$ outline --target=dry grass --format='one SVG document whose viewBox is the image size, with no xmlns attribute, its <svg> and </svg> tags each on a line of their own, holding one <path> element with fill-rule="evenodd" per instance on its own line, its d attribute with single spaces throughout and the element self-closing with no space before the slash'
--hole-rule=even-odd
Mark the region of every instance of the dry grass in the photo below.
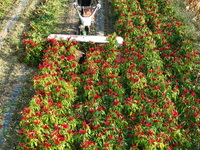
<svg viewBox="0 0 200 150">
<path fill-rule="evenodd" d="M 186 0 L 186 10 L 187 10 L 193 13 L 194 15 L 193 21 L 195 25 L 196 29 L 195 33 L 197 34 L 197 39 L 196 37 L 197 43 L 197 47 L 200 51 L 200 1 L 198 0 Z"/>
<path fill-rule="evenodd" d="M 186 9 L 193 11 L 195 14 L 195 16 L 199 17 L 200 15 L 200 1 L 198 0 L 186 0 L 186 5 L 187 5 Z"/>
<path fill-rule="evenodd" d="M 195 44 L 195 48 L 199 50 L 200 52 L 200 1 L 198 0 L 171 0 L 173 3 L 175 10 L 175 14 L 176 18 L 180 20 L 185 26 L 185 30 L 190 37 L 196 41 Z"/>
</svg>

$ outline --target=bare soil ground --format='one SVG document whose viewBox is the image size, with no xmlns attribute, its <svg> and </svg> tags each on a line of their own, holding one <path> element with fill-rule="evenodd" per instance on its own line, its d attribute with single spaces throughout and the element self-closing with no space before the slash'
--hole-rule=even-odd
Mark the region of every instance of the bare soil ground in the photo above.
<svg viewBox="0 0 200 150">
<path fill-rule="evenodd" d="M 59 20 L 58 24 L 57 22 L 58 29 L 56 33 L 54 34 L 78 34 L 76 33 L 79 25 L 79 19 L 77 14 L 73 6 L 73 0 L 68 0 L 68 1 L 64 7 L 63 5 L 64 9 L 65 10 L 62 10 L 60 15 L 58 16 Z"/>
<path fill-rule="evenodd" d="M 25 25 L 27 22 L 26 13 L 31 9 L 27 9 L 29 10 L 24 11 L 23 15 L 19 17 L 19 19 L 20 20 L 16 21 L 16 25 L 13 30 L 9 32 L 5 28 L 6 32 L 2 30 L 1 34 L 3 32 L 2 36 L 5 37 L 6 37 L 3 42 L 2 46 L 0 48 L 0 54 L 1 52 L 0 59 L 0 94 L 1 92 L 0 99 L 0 107 L 2 111 L 3 109 L 3 104 L 5 104 L 5 102 L 4 100 L 8 99 L 10 96 L 10 94 L 7 94 L 11 92 L 13 88 L 17 83 L 16 84 L 18 77 L 19 76 L 24 74 L 21 72 L 25 65 L 18 63 L 17 58 L 18 60 L 18 56 L 15 55 L 15 52 L 18 47 L 20 41 L 20 37 L 21 33 L 25 30 Z M 9 13 L 5 18 L 6 21 L 2 24 L 5 26 L 9 20 L 10 19 L 12 19 L 12 16 L 11 18 Z M 13 9 L 13 12 L 15 12 L 19 10 Z M 34 4 L 31 5 L 31 6 L 32 7 Z"/>
</svg>

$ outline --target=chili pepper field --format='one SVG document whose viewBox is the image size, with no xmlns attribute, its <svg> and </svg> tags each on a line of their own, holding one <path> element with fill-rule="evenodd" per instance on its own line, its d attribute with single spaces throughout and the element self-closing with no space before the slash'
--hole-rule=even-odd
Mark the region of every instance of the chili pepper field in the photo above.
<svg viewBox="0 0 200 150">
<path fill-rule="evenodd" d="M 31 67 L 38 67 L 37 71 L 32 78 L 34 93 L 28 105 L 23 108 L 18 130 L 17 149 L 22 150 L 97 150 L 128 150 L 132 149 L 141 150 L 196 150 L 200 149 L 200 74 L 200 63 L 199 50 L 195 46 L 195 40 L 185 32 L 185 26 L 179 19 L 175 17 L 175 10 L 172 4 L 169 0 L 109 0 L 109 2 L 114 22 L 115 32 L 108 35 L 109 44 L 79 43 L 69 39 L 63 40 L 47 39 L 47 36 L 53 32 L 56 25 L 55 20 L 56 16 L 59 12 L 60 5 L 64 1 L 52 0 L 43 0 L 35 8 L 30 16 L 31 20 L 27 25 L 29 27 L 27 31 L 23 33 L 22 38 L 21 54 L 19 60 L 21 63 Z M 78 62 L 77 49 L 87 54 L 83 63 Z M 117 46 L 115 38 L 120 35 L 124 40 L 122 46 Z"/>
</svg>

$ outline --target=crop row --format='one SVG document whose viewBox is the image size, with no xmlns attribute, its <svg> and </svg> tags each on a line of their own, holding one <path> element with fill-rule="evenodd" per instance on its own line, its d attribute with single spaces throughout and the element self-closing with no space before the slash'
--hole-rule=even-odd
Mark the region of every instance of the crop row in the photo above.
<svg viewBox="0 0 200 150">
<path fill-rule="evenodd" d="M 37 24 L 24 41 L 27 53 L 25 59 L 27 64 L 35 64 L 40 61 L 39 67 L 40 69 L 34 78 L 34 86 L 36 90 L 36 94 L 32 99 L 29 107 L 23 108 L 20 134 L 21 140 L 19 144 L 19 149 L 93 149 L 97 150 L 106 149 L 176 149 L 198 149 L 199 145 L 199 103 L 200 95 L 198 71 L 200 69 L 198 62 L 199 56 L 192 46 L 192 42 L 184 32 L 183 27 L 180 22 L 173 17 L 173 10 L 171 4 L 165 0 L 142 0 L 138 1 L 126 0 L 112 0 L 116 22 L 116 28 L 117 34 L 123 37 L 125 41 L 121 47 L 116 47 L 115 34 L 108 36 L 110 43 L 103 45 L 98 45 L 90 43 L 83 44 L 67 39 L 64 41 L 38 39 L 38 34 L 42 36 L 50 31 L 45 28 L 41 34 Z M 86 52 L 86 59 L 83 63 L 79 64 L 77 55 L 78 50 Z M 38 21 L 42 15 L 39 14 Z M 33 39 L 28 40 L 29 36 Z M 47 6 L 50 2 L 45 3 Z M 48 11 L 52 8 L 48 7 Z"/>
<path fill-rule="evenodd" d="M 58 19 L 57 15 L 60 13 L 61 6 L 64 5 L 64 0 L 63 1 L 51 0 L 49 1 L 45 0 L 41 0 L 39 3 L 32 12 L 29 17 L 31 21 L 27 24 L 28 30 L 22 34 L 23 40 L 23 44 L 22 42 L 24 52 L 20 59 L 21 62 L 25 63 L 30 66 L 36 66 L 42 62 L 41 60 L 43 53 L 43 44 L 49 34 L 56 32 L 56 23 Z"/>
<path fill-rule="evenodd" d="M 190 144 L 189 148 L 194 143 L 198 143 L 199 137 L 199 119 L 196 118 L 199 114 L 199 53 L 192 47 L 193 41 L 191 41 L 184 31 L 184 27 L 173 15 L 174 12 L 169 1 L 161 0 L 144 0 L 137 2 L 118 1 L 115 5 L 117 16 L 119 15 L 117 27 L 119 28 L 119 32 L 125 37 L 127 42 L 126 45 L 129 50 L 129 43 L 132 47 L 133 40 L 134 42 L 135 50 L 141 55 L 143 55 L 143 61 L 138 62 L 139 67 L 143 66 L 145 73 L 154 73 L 148 81 L 153 81 L 153 84 L 157 85 L 157 89 L 170 89 L 170 92 L 161 92 L 166 95 L 162 98 L 163 102 L 166 98 L 172 101 L 179 115 L 177 125 L 181 127 L 181 136 L 188 134 L 190 132 L 190 137 L 196 140 L 187 141 L 183 147 Z M 159 80 L 162 73 L 163 76 L 166 82 L 161 82 L 164 80 Z M 123 11 L 126 10 L 134 10 L 134 12 L 130 11 Z M 164 87 L 168 84 L 170 88 Z M 180 143 L 181 139 L 176 142 Z M 148 99 L 148 95 L 144 98 Z M 126 19 L 128 22 L 124 23 Z M 128 28 L 124 27 L 128 25 Z M 155 74 L 157 72 L 159 76 Z"/>
</svg>

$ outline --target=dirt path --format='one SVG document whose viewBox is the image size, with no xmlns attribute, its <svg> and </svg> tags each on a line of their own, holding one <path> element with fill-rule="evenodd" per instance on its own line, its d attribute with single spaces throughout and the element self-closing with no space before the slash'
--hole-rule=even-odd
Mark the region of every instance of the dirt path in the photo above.
<svg viewBox="0 0 200 150">
<path fill-rule="evenodd" d="M 15 4 L 11 4 L 13 5 L 9 7 L 11 8 L 7 8 L 7 13 L 5 17 L 1 18 L 0 19 L 0 33 L 2 31 L 5 26 L 5 25 L 10 19 L 14 14 L 15 11 L 18 6 L 19 8 L 19 3 L 23 0 L 15 0 L 14 3 Z"/>
<path fill-rule="evenodd" d="M 58 16 L 59 22 L 57 23 L 58 29 L 57 33 L 54 34 L 78 34 L 75 32 L 77 32 L 79 20 L 78 16 L 73 6 L 73 0 L 68 0 L 68 4 L 67 2 L 65 6 L 62 7 L 66 8 L 60 12 L 62 13 Z"/>
<path fill-rule="evenodd" d="M 9 150 L 13 150 L 13 142 L 9 142 L 8 137 L 13 134 L 9 134 L 8 131 L 13 128 L 11 126 L 17 122 L 18 117 L 13 115 L 17 103 L 19 103 L 20 95 L 20 91 L 22 90 L 24 83 L 26 83 L 29 76 L 34 72 L 34 68 L 30 68 L 26 67 L 18 62 L 18 57 L 15 52 L 19 48 L 20 38 L 23 31 L 26 30 L 26 26 L 25 26 L 28 22 L 27 14 L 30 12 L 31 8 L 33 8 L 37 2 L 32 0 L 23 0 L 22 3 L 18 3 L 18 7 L 15 9 L 13 9 L 14 14 L 6 16 L 6 23 L 4 22 L 5 26 L 2 31 L 1 38 L 5 38 L 4 39 L 0 46 L 0 54 L 1 52 L 0 59 L 0 101 L 0 124 L 4 126 L 0 128 L 0 149 L 4 150 L 8 149 Z M 8 142 L 10 147 L 8 148 L 4 145 Z M 7 141 L 3 141 L 5 137 Z M 30 7 L 26 7 L 25 4 L 28 6 Z M 13 141 L 17 139 L 14 138 Z M 15 119 L 11 118 L 15 117 Z M 15 137 L 15 135 L 12 136 Z M 12 129 L 15 130 L 17 129 Z"/>
<path fill-rule="evenodd" d="M 10 13 L 9 13 L 5 16 L 3 20 L 0 21 L 0 47 L 2 43 L 4 38 L 10 33 L 15 23 L 15 22 L 18 18 L 20 14 L 23 10 L 25 6 L 30 0 L 16 0 L 14 5 L 10 8 Z"/>
</svg>

